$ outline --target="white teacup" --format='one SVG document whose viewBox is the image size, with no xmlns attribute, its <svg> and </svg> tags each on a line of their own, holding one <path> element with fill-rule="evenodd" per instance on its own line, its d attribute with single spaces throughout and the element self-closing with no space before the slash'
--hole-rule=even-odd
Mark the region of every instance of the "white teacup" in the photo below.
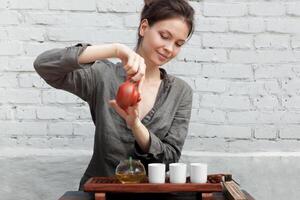
<svg viewBox="0 0 300 200">
<path fill-rule="evenodd" d="M 148 165 L 148 177 L 149 183 L 165 183 L 165 171 L 166 167 L 165 164 L 161 163 L 151 163 L 149 164 Z"/>
<path fill-rule="evenodd" d="M 192 183 L 206 183 L 207 181 L 207 164 L 205 163 L 191 163 L 190 166 L 190 179 Z"/>
<path fill-rule="evenodd" d="M 169 166 L 170 179 L 170 183 L 186 183 L 186 175 L 187 167 L 185 163 L 171 163 Z"/>
</svg>

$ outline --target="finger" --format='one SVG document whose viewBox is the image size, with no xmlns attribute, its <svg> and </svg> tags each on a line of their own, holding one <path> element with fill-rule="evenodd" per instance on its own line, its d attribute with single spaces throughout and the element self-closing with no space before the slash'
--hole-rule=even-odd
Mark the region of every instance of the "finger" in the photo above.
<svg viewBox="0 0 300 200">
<path fill-rule="evenodd" d="M 138 70 L 136 74 L 131 78 L 132 80 L 137 81 L 141 80 L 142 78 L 145 74 L 145 66 L 143 58 L 140 58 L 140 60 Z"/>
<path fill-rule="evenodd" d="M 132 66 L 134 62 L 135 58 L 135 57 L 134 53 L 130 53 L 128 57 L 128 60 L 124 67 L 124 68 L 127 73 L 128 69 L 129 71 Z"/>
<path fill-rule="evenodd" d="M 128 75 L 135 75 L 138 71 L 139 70 L 140 56 L 136 55 L 132 66 L 130 67 L 128 71 L 126 71 Z"/>
<path fill-rule="evenodd" d="M 143 76 L 139 81 L 138 86 L 138 90 L 141 95 L 142 92 L 142 88 L 145 78 L 145 76 Z"/>
<path fill-rule="evenodd" d="M 116 100 L 110 100 L 109 103 L 111 107 L 113 107 L 120 116 L 125 119 L 127 116 L 126 110 L 125 112 L 116 102 Z"/>
</svg>

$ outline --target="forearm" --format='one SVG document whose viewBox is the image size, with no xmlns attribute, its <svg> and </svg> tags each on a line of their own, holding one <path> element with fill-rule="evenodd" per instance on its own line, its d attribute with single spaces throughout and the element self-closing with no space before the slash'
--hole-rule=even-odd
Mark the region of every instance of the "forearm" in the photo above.
<svg viewBox="0 0 300 200">
<path fill-rule="evenodd" d="M 136 120 L 138 121 L 131 127 L 131 129 L 136 140 L 136 141 L 143 152 L 146 153 L 149 151 L 150 143 L 150 135 L 148 129 L 142 124 L 140 120 Z"/>
<path fill-rule="evenodd" d="M 88 46 L 81 54 L 78 59 L 78 62 L 81 64 L 94 62 L 97 60 L 105 59 L 108 58 L 112 58 L 117 56 L 118 43 L 111 43 L 113 44 L 98 45 Z"/>
</svg>

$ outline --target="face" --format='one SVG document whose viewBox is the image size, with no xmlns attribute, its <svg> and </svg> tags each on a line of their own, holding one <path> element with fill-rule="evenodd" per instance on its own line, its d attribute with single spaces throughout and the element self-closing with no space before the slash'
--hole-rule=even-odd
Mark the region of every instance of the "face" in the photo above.
<svg viewBox="0 0 300 200">
<path fill-rule="evenodd" d="M 172 58 L 176 57 L 188 36 L 189 30 L 187 23 L 183 19 L 179 18 L 174 18 L 170 19 L 164 20 L 157 22 L 150 27 L 147 20 L 142 21 L 140 28 L 140 34 L 143 38 L 141 45 L 141 50 L 146 61 L 150 62 L 149 64 L 156 65 L 154 66 L 159 66 L 164 64 L 171 60 Z"/>
</svg>

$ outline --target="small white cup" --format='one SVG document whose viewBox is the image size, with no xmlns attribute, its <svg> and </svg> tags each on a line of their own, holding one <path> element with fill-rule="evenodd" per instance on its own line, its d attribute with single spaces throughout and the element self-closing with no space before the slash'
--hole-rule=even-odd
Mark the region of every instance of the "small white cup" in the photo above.
<svg viewBox="0 0 300 200">
<path fill-rule="evenodd" d="M 151 163 L 149 164 L 148 165 L 148 177 L 149 183 L 165 183 L 165 171 L 166 167 L 165 164 L 161 163 Z"/>
<path fill-rule="evenodd" d="M 205 163 L 191 163 L 190 166 L 190 170 L 191 174 L 190 175 L 190 179 L 192 183 L 206 183 L 207 181 L 207 164 Z"/>
<path fill-rule="evenodd" d="M 170 183 L 186 183 L 186 175 L 187 167 L 185 163 L 171 163 L 169 166 L 170 179 Z"/>
</svg>

